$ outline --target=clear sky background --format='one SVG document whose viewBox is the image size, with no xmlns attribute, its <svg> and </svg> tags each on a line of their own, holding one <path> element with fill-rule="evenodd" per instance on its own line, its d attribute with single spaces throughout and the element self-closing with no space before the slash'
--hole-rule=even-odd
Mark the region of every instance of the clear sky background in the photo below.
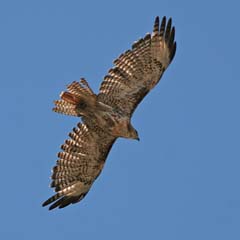
<svg viewBox="0 0 240 240">
<path fill-rule="evenodd" d="M 240 114 L 239 110 L 240 96 L 239 52 L 240 30 L 239 1 L 182 0 L 168 1 L 153 0 L 143 1 L 0 1 L 0 79 L 1 83 L 0 106 L 1 111 L 0 138 L 1 145 L 0 204 L 0 239 L 59 239 L 117 239 L 211 240 L 240 239 Z M 79 119 L 56 114 L 51 111 L 53 100 L 59 99 L 59 93 L 72 81 L 84 76 L 96 92 L 103 78 L 112 65 L 112 61 L 124 51 L 130 48 L 133 42 L 152 30 L 154 19 L 156 15 L 172 17 L 176 28 L 177 52 L 174 60 L 157 87 L 147 96 L 134 114 L 133 124 L 138 130 L 141 142 L 120 139 L 116 142 L 107 160 L 104 170 L 86 197 L 81 203 L 70 206 L 62 210 L 49 211 L 40 204 L 54 192 L 49 188 L 51 169 L 57 159 L 56 154 L 67 135 L 77 123 Z"/>
</svg>

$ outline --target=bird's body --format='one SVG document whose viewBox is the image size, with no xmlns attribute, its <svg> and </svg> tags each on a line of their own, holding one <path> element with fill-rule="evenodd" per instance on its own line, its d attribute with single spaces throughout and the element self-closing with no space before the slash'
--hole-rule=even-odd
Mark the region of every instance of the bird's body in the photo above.
<svg viewBox="0 0 240 240">
<path fill-rule="evenodd" d="M 86 81 L 85 79 L 81 79 L 80 83 L 74 82 L 67 87 L 70 89 L 70 92 L 63 92 L 61 95 L 62 100 L 66 102 L 75 106 L 75 110 L 77 115 L 82 117 L 83 122 L 88 126 L 96 126 L 101 129 L 105 132 L 114 137 L 136 138 L 138 137 L 134 135 L 135 131 L 134 131 L 129 118 L 124 112 L 123 110 L 118 107 L 105 104 L 99 101 L 97 97 L 89 87 L 92 94 L 88 94 L 82 93 L 82 96 L 78 91 L 78 96 L 73 93 L 72 89 L 77 89 L 77 87 L 81 87 Z"/>
<path fill-rule="evenodd" d="M 174 42 L 175 29 L 172 27 L 170 18 L 166 26 L 166 19 L 164 16 L 159 29 L 159 18 L 157 17 L 155 21 L 154 27 L 152 35 L 148 34 L 142 39 L 133 44 L 132 49 L 127 51 L 114 61 L 115 66 L 111 69 L 105 77 L 101 85 L 99 94 L 95 95 L 84 78 L 79 82 L 73 82 L 67 87 L 67 91 L 61 93 L 61 99 L 56 101 L 54 111 L 60 113 L 80 117 L 82 118 L 82 122 L 69 134 L 70 139 L 66 140 L 61 147 L 63 151 L 59 153 L 57 163 L 53 170 L 51 187 L 55 187 L 56 194 L 43 203 L 43 206 L 53 203 L 49 208 L 52 209 L 57 207 L 62 208 L 72 203 L 79 202 L 87 193 L 95 180 L 101 172 L 108 154 L 114 142 L 119 137 L 134 139 L 139 139 L 138 134 L 131 123 L 131 117 L 137 106 L 145 96 L 159 81 L 162 75 L 172 60 L 176 50 L 176 42 Z"/>
</svg>

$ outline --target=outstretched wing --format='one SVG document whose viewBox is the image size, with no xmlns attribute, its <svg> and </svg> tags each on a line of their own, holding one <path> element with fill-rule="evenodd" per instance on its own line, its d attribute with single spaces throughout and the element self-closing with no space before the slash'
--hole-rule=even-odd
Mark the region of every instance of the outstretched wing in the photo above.
<svg viewBox="0 0 240 240">
<path fill-rule="evenodd" d="M 126 115 L 130 117 L 139 103 L 144 97 L 159 81 L 162 75 L 174 57 L 176 49 L 176 43 L 174 40 L 175 30 L 172 26 L 171 17 L 166 25 L 166 17 L 163 18 L 159 29 L 159 17 L 156 17 L 152 35 L 148 34 L 142 39 L 139 40 L 133 44 L 132 49 L 119 56 L 114 62 L 115 66 L 109 70 L 108 75 L 106 75 L 101 85 L 98 100 L 104 103 L 120 109 L 125 112 Z"/>
<path fill-rule="evenodd" d="M 60 147 L 63 151 L 58 153 L 59 158 L 56 165 L 52 171 L 52 180 L 51 187 L 55 188 L 56 194 L 43 203 L 43 207 L 53 202 L 49 209 L 49 211 L 57 207 L 62 208 L 72 203 L 80 202 L 88 192 L 95 180 L 101 172 L 108 154 L 116 138 L 105 134 L 101 129 L 96 126 L 90 128 L 83 124 L 79 123 L 77 127 L 69 134 L 70 138 Z"/>
</svg>

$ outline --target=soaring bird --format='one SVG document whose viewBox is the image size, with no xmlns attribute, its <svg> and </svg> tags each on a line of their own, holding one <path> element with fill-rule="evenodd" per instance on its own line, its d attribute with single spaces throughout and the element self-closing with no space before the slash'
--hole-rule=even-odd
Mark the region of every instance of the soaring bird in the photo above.
<svg viewBox="0 0 240 240">
<path fill-rule="evenodd" d="M 51 185 L 55 190 L 56 194 L 51 197 L 43 203 L 43 206 L 50 204 L 49 210 L 56 208 L 63 208 L 71 204 L 77 203 L 85 197 L 94 182 L 100 174 L 102 170 L 109 152 L 116 139 L 120 137 L 139 140 L 138 133 L 131 123 L 131 118 L 134 111 L 138 105 L 148 93 L 160 80 L 163 74 L 173 59 L 176 51 L 175 32 L 171 18 L 167 21 L 165 16 L 159 24 L 159 17 L 156 17 L 152 33 L 148 34 L 134 43 L 131 49 L 122 54 L 114 61 L 114 65 L 109 71 L 102 81 L 98 95 L 94 93 L 84 78 L 77 82 L 75 81 L 68 85 L 66 90 L 60 94 L 60 100 L 55 101 L 55 106 L 52 110 L 58 113 L 81 117 L 82 121 L 72 131 L 69 135 L 69 137 L 61 147 L 61 152 L 58 153 L 58 160 L 52 170 L 52 180 Z"/>
</svg>

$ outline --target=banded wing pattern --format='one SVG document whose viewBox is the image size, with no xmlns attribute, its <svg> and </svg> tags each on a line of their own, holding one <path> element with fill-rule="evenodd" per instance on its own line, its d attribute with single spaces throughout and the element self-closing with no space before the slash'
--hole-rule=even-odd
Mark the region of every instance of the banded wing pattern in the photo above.
<svg viewBox="0 0 240 240">
<path fill-rule="evenodd" d="M 174 57 L 176 49 L 176 42 L 174 41 L 175 29 L 172 25 L 171 17 L 166 24 L 166 17 L 163 18 L 159 26 L 159 17 L 156 17 L 152 34 L 148 34 L 143 38 L 139 40 L 132 45 L 132 49 L 127 51 L 119 56 L 114 62 L 115 66 L 109 70 L 108 74 L 105 77 L 100 87 L 100 92 L 98 96 L 98 100 L 104 103 L 123 110 L 127 116 L 131 116 L 137 106 L 148 92 L 158 83 L 162 75 Z"/>
<path fill-rule="evenodd" d="M 72 203 L 79 202 L 87 194 L 93 183 L 100 173 L 103 167 L 108 154 L 116 138 L 107 135 L 96 126 L 90 129 L 84 124 L 79 123 L 77 127 L 69 134 L 70 139 L 66 140 L 64 144 L 61 146 L 62 152 L 58 153 L 59 160 L 58 158 L 56 165 L 53 169 L 51 179 L 52 177 L 51 187 L 55 188 L 56 194 L 43 203 L 43 207 L 53 202 L 49 209 L 53 209 L 57 207 L 62 208 Z"/>
</svg>

